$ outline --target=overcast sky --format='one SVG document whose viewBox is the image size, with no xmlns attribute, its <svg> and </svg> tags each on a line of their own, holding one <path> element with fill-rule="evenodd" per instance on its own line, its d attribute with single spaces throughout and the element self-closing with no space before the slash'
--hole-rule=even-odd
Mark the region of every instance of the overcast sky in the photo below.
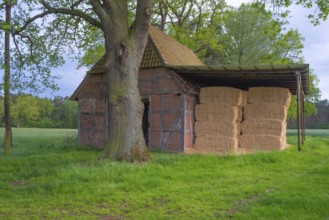
<svg viewBox="0 0 329 220">
<path fill-rule="evenodd" d="M 291 15 L 289 27 L 292 28 L 297 29 L 305 39 L 304 44 L 304 51 L 305 63 L 310 64 L 310 67 L 318 77 L 320 81 L 319 86 L 322 93 L 322 99 L 329 99 L 329 36 L 329 20 L 323 22 L 318 26 L 313 26 L 307 18 L 307 14 L 310 14 L 310 9 L 305 9 L 299 6 L 290 7 Z M 81 82 L 86 72 L 86 68 L 76 69 L 77 64 L 69 62 L 61 68 L 56 68 L 53 72 L 61 76 L 62 78 L 58 83 L 60 90 L 52 94 L 52 96 L 56 95 L 65 96 L 70 96 Z M 226 1 L 234 6 L 239 6 L 243 2 L 249 2 L 246 0 L 230 0 Z"/>
</svg>

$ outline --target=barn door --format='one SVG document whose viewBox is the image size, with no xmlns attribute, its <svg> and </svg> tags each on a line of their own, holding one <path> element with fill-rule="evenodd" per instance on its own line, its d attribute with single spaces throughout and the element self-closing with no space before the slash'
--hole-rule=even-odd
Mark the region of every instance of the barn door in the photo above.
<svg viewBox="0 0 329 220">
<path fill-rule="evenodd" d="M 164 151 L 173 152 L 180 152 L 184 151 L 184 111 L 184 101 L 183 97 L 179 94 L 167 94 L 163 95 L 151 95 L 150 112 L 150 117 L 149 146 L 154 149 L 160 149 Z"/>
<path fill-rule="evenodd" d="M 145 141 L 146 145 L 149 146 L 148 144 L 149 138 L 148 139 L 149 133 L 149 125 L 150 127 L 149 118 L 149 109 L 150 103 L 148 99 L 144 99 L 146 100 L 142 100 L 144 105 L 144 109 L 142 123 L 142 128 Z"/>
</svg>

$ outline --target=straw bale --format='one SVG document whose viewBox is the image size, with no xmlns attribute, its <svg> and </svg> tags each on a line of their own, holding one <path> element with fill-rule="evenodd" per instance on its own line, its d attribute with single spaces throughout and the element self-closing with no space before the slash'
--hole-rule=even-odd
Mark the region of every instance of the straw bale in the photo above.
<svg viewBox="0 0 329 220">
<path fill-rule="evenodd" d="M 241 122 L 243 118 L 243 108 L 241 107 L 239 107 L 238 112 L 238 122 Z"/>
<path fill-rule="evenodd" d="M 244 91 L 243 89 L 242 94 L 242 101 L 241 106 L 244 107 L 247 105 L 248 97 L 248 91 Z"/>
<path fill-rule="evenodd" d="M 291 98 L 291 94 L 289 90 L 285 88 L 269 87 L 250 87 L 248 93 L 248 102 L 251 103 L 264 103 L 262 102 L 270 103 L 274 103 L 283 105 L 288 106 L 290 105 Z"/>
<path fill-rule="evenodd" d="M 281 136 L 286 135 L 286 128 L 280 129 L 282 130 L 276 129 L 266 129 L 268 130 L 256 128 L 254 129 L 249 129 L 243 130 L 242 134 L 259 135 L 268 135 Z"/>
<path fill-rule="evenodd" d="M 227 121 L 225 122 L 241 121 L 242 117 L 242 109 L 236 106 L 227 106 L 219 105 L 215 103 L 211 103 L 213 104 L 200 104 L 196 105 L 195 110 L 195 112 L 196 120 L 203 121 Z"/>
<path fill-rule="evenodd" d="M 267 132 L 270 130 L 277 130 L 281 132 L 287 127 L 287 123 L 284 121 L 276 120 L 258 119 L 247 119 L 243 121 L 241 126 L 242 130 L 242 134 L 243 134 L 248 131 L 246 130 L 259 129 L 260 131 L 261 132 Z"/>
<path fill-rule="evenodd" d="M 199 97 L 200 99 L 200 103 L 211 103 L 215 102 L 221 104 L 221 105 L 236 106 L 241 106 L 243 99 L 243 95 L 242 90 L 234 88 L 228 87 L 203 87 L 205 88 L 201 88 Z"/>
<path fill-rule="evenodd" d="M 238 145 L 238 138 L 234 138 L 225 136 L 203 136 L 201 137 L 197 137 L 195 141 L 194 148 L 198 149 L 198 150 L 206 152 L 221 153 L 228 153 L 233 152 L 237 149 Z"/>
<path fill-rule="evenodd" d="M 284 106 L 285 105 L 266 103 L 258 103 L 256 104 L 247 104 L 244 108 L 244 118 L 247 119 L 272 119 L 281 120 L 285 121 L 287 116 L 288 107 Z"/>
<path fill-rule="evenodd" d="M 208 121 L 196 121 L 194 129 L 195 133 L 195 134 L 198 138 L 199 136 L 212 135 L 228 136 L 233 137 L 239 135 L 240 135 L 240 123 L 232 122 L 218 121 L 220 122 Z"/>
<path fill-rule="evenodd" d="M 257 151 L 265 151 L 277 149 L 279 150 L 284 148 L 286 144 L 286 141 L 285 136 L 264 135 L 257 135 L 245 134 L 240 136 L 240 148 L 245 149 Z"/>
</svg>

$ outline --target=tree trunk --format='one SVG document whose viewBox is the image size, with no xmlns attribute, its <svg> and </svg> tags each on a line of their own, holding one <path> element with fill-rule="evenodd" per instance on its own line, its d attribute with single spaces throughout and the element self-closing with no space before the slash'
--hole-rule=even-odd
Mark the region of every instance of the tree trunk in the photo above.
<svg viewBox="0 0 329 220">
<path fill-rule="evenodd" d="M 9 29 L 5 31 L 5 63 L 4 90 L 4 106 L 5 120 L 5 124 L 4 153 L 9 156 L 12 145 L 12 133 L 10 115 L 10 31 Z M 10 26 L 11 20 L 11 2 L 6 2 L 6 24 Z"/>
<path fill-rule="evenodd" d="M 128 0 L 105 0 L 101 1 L 95 0 L 90 0 L 94 10 L 100 18 L 104 34 L 106 54 L 106 62 L 105 66 L 108 88 L 108 141 L 101 155 L 101 158 L 111 158 L 122 161 L 140 162 L 149 160 L 150 156 L 146 146 L 142 129 L 142 119 L 144 107 L 141 101 L 138 86 L 138 77 L 139 67 L 147 41 L 150 15 L 152 6 L 152 0 L 138 0 L 137 4 L 135 20 L 132 26 L 128 27 Z"/>
<path fill-rule="evenodd" d="M 147 161 L 151 157 L 147 150 L 142 129 L 142 119 L 144 107 L 140 95 L 138 87 L 138 74 L 139 66 L 142 55 L 137 53 L 135 48 L 131 47 L 129 42 L 124 41 L 111 52 L 107 62 L 109 65 L 106 72 L 109 84 L 108 93 L 108 121 L 109 127 L 108 142 L 100 158 L 107 158 L 109 157 L 118 160 L 128 161 L 132 162 L 137 161 Z"/>
</svg>

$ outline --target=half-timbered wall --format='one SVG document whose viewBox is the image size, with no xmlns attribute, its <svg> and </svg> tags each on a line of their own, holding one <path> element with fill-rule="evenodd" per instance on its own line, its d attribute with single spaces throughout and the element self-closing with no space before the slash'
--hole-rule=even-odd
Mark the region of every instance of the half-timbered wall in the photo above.
<svg viewBox="0 0 329 220">
<path fill-rule="evenodd" d="M 172 152 L 182 152 L 189 148 L 191 148 L 193 144 L 194 133 L 193 129 L 194 125 L 194 114 L 195 98 L 196 97 L 184 94 L 164 94 L 160 95 L 150 95 L 149 120 L 150 120 L 149 137 L 149 147 L 152 149 L 157 149 Z"/>
<path fill-rule="evenodd" d="M 79 143 L 83 145 L 92 145 L 98 147 L 102 147 L 105 145 L 107 138 L 107 102 L 105 98 L 79 98 L 79 127 L 78 131 L 79 139 Z"/>
<path fill-rule="evenodd" d="M 181 93 L 182 89 L 174 79 L 171 74 L 171 72 L 164 68 L 150 68 L 148 69 L 144 69 L 140 70 L 139 75 L 139 89 L 141 96 L 145 96 L 159 94 L 166 94 Z"/>
<path fill-rule="evenodd" d="M 148 118 L 149 122 L 148 137 L 148 146 L 153 149 L 158 149 L 173 152 L 183 152 L 185 148 L 192 147 L 193 143 L 194 133 L 193 135 L 195 97 L 184 94 L 182 89 L 176 81 L 171 72 L 164 68 L 140 69 L 139 76 L 139 88 L 143 101 L 147 101 L 149 104 Z M 80 116 L 79 125 L 79 143 L 92 145 L 103 148 L 107 139 L 107 120 L 106 109 L 107 105 L 106 100 L 106 85 L 105 74 L 90 74 L 78 95 Z"/>
</svg>

